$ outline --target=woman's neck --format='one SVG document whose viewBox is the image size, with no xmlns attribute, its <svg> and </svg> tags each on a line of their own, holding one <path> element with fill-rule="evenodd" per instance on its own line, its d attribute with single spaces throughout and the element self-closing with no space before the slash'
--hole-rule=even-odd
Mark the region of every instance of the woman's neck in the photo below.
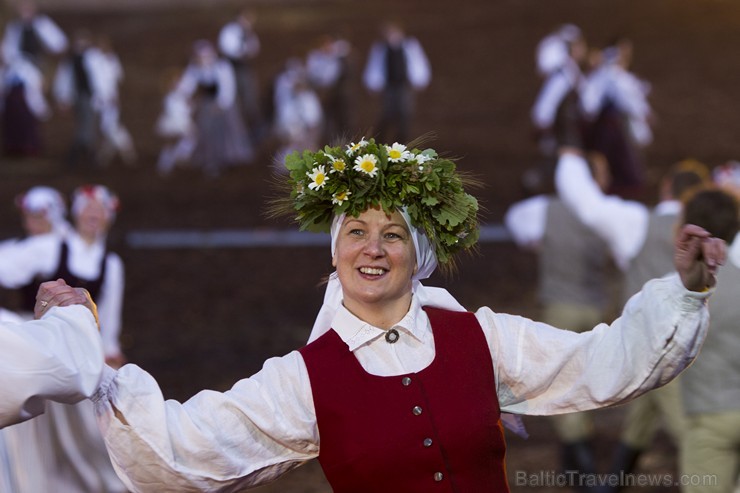
<svg viewBox="0 0 740 493">
<path fill-rule="evenodd" d="M 361 320 L 375 327 L 385 330 L 389 329 L 406 316 L 410 308 L 413 293 L 409 292 L 408 294 L 397 300 L 391 302 L 379 303 L 359 303 L 352 300 L 343 299 L 343 304 L 351 313 Z"/>
</svg>

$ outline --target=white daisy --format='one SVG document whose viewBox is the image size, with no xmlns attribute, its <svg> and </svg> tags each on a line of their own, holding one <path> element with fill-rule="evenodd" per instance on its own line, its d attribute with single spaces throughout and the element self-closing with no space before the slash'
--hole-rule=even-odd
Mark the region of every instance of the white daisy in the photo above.
<svg viewBox="0 0 740 493">
<path fill-rule="evenodd" d="M 411 152 L 407 150 L 406 146 L 396 142 L 391 146 L 385 146 L 388 154 L 388 159 L 392 162 L 402 162 L 407 160 L 413 156 Z"/>
<path fill-rule="evenodd" d="M 344 191 L 335 193 L 332 198 L 332 203 L 335 204 L 340 205 L 345 201 L 346 201 L 351 194 L 351 192 L 346 190 Z"/>
<path fill-rule="evenodd" d="M 326 183 L 329 179 L 326 175 L 325 169 L 323 164 L 312 169 L 311 173 L 307 173 L 308 177 L 313 181 L 308 185 L 311 190 L 316 190 L 322 188 Z"/>
<path fill-rule="evenodd" d="M 348 145 L 347 146 L 347 154 L 351 156 L 358 151 L 367 145 L 369 143 L 363 137 L 360 141 L 356 143 L 352 142 Z"/>
<path fill-rule="evenodd" d="M 433 159 L 433 158 L 428 155 L 420 153 L 415 156 L 415 159 L 418 164 L 423 164 Z"/>
<path fill-rule="evenodd" d="M 372 177 L 376 176 L 378 170 L 377 165 L 378 160 L 376 156 L 372 154 L 367 154 L 360 156 L 355 159 L 355 166 L 352 168 L 357 171 L 362 172 Z"/>
<path fill-rule="evenodd" d="M 343 173 L 345 170 L 347 165 L 344 159 L 340 158 L 334 158 L 333 156 L 329 156 L 332 163 L 330 168 L 329 173 L 336 173 L 334 172 Z"/>
</svg>

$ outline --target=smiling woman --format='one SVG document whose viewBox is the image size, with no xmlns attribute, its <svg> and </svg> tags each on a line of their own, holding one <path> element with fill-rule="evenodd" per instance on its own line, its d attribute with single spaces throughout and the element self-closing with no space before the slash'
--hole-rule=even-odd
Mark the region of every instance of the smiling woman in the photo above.
<svg viewBox="0 0 740 493">
<path fill-rule="evenodd" d="M 706 333 L 708 319 L 705 303 L 716 266 L 724 259 L 724 244 L 698 227 L 684 227 L 676 244 L 678 276 L 650 281 L 615 322 L 578 335 L 521 317 L 493 312 L 488 306 L 468 313 L 447 290 L 422 285 L 439 264 L 450 267 L 456 254 L 474 247 L 478 238 L 477 201 L 466 192 L 454 162 L 439 157 L 433 149 L 420 150 L 396 142 L 391 146 L 363 139 L 354 144 L 288 156 L 290 198 L 276 203 L 273 212 L 293 212 L 302 228 L 331 231 L 333 273 L 307 345 L 282 357 L 269 359 L 257 374 L 240 380 L 227 392 L 204 391 L 183 403 L 164 399 L 155 379 L 134 364 L 106 374 L 93 400 L 111 458 L 131 491 L 234 491 L 263 484 L 317 456 L 334 492 L 426 491 L 508 491 L 504 460 L 506 447 L 502 426 L 514 414 L 558 414 L 619 404 L 668 382 L 695 357 Z"/>
</svg>

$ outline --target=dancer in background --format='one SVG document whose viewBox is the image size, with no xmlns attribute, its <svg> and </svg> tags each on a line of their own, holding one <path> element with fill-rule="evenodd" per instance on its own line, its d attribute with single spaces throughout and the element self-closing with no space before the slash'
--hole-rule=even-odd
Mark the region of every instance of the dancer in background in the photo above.
<svg viewBox="0 0 740 493">
<path fill-rule="evenodd" d="M 7 54 L 0 67 L 0 105 L 3 151 L 5 155 L 15 157 L 39 156 L 43 148 L 41 132 L 41 125 L 50 118 L 51 112 L 44 94 L 43 74 L 23 53 Z"/>
<path fill-rule="evenodd" d="M 309 80 L 319 96 L 323 107 L 324 120 L 322 140 L 326 142 L 331 142 L 350 131 L 350 87 L 351 63 L 350 59 L 351 49 L 350 43 L 344 39 L 338 39 L 329 35 L 320 36 L 317 46 L 308 53 L 306 61 L 306 68 Z"/>
<path fill-rule="evenodd" d="M 584 332 L 609 319 L 607 311 L 613 304 L 608 292 L 610 266 L 609 250 L 605 242 L 579 220 L 576 216 L 556 195 L 538 195 L 513 204 L 506 212 L 505 223 L 518 246 L 535 252 L 538 256 L 538 297 L 541 307 L 541 320 L 548 324 L 578 333 Z M 596 435 L 593 414 L 584 412 L 553 416 L 551 421 L 561 442 L 561 472 L 565 475 L 569 471 L 578 471 L 569 480 L 569 486 L 575 486 L 597 471 L 594 451 Z M 607 189 L 609 182 L 608 166 L 603 156 L 594 154 L 588 160 L 594 180 L 603 189 Z"/>
<path fill-rule="evenodd" d="M 118 56 L 114 50 L 110 40 L 107 36 L 98 36 L 93 69 L 98 73 L 97 78 L 100 82 L 100 86 L 94 102 L 96 110 L 99 114 L 100 128 L 102 140 L 98 154 L 98 160 L 101 165 L 108 165 L 118 154 L 126 165 L 135 164 L 136 158 L 136 153 L 130 133 L 120 121 L 119 87 L 124 77 L 123 67 Z"/>
<path fill-rule="evenodd" d="M 167 74 L 166 88 L 161 111 L 155 125 L 155 133 L 165 141 L 159 154 L 156 167 L 158 172 L 161 176 L 169 175 L 177 164 L 189 162 L 196 144 L 196 132 L 193 120 L 193 111 L 191 99 L 180 87 L 181 72 L 177 70 Z"/>
<path fill-rule="evenodd" d="M 285 172 L 284 160 L 287 155 L 296 150 L 318 150 L 323 128 L 323 110 L 318 96 L 311 86 L 306 69 L 299 58 L 291 58 L 286 63 L 285 69 L 277 77 L 275 82 L 274 97 L 275 115 L 274 132 L 280 142 L 280 146 L 275 157 L 275 164 L 278 170 Z"/>
<path fill-rule="evenodd" d="M 96 102 L 100 100 L 101 88 L 105 86 L 102 80 L 101 73 L 98 69 L 98 63 L 100 55 L 93 45 L 91 34 L 85 30 L 80 30 L 75 33 L 71 51 L 59 65 L 54 81 L 53 92 L 57 103 L 62 111 L 73 111 L 74 125 L 72 141 L 67 152 L 66 163 L 68 167 L 73 168 L 80 166 L 88 167 L 97 165 L 97 137 L 98 117 L 95 106 Z"/>
<path fill-rule="evenodd" d="M 380 139 L 390 142 L 406 142 L 410 134 L 414 110 L 415 93 L 427 87 L 431 80 L 431 69 L 429 61 L 418 39 L 407 35 L 399 23 L 387 22 L 381 28 L 381 39 L 372 44 L 364 72 L 363 79 L 366 88 L 375 93 L 381 93 L 381 104 L 380 117 L 375 129 Z"/>
<path fill-rule="evenodd" d="M 19 56 L 23 56 L 38 67 L 42 74 L 46 73 L 48 69 L 47 54 L 60 55 L 67 49 L 68 45 L 67 37 L 55 22 L 48 16 L 39 12 L 36 3 L 32 0 L 20 0 L 17 9 L 17 18 L 9 22 L 6 26 L 2 42 L 2 54 L 5 60 L 12 60 Z"/>
<path fill-rule="evenodd" d="M 254 157 L 254 150 L 236 103 L 236 83 L 233 68 L 229 62 L 219 57 L 211 43 L 201 39 L 194 44 L 192 58 L 179 83 L 177 91 L 192 99 L 196 136 L 196 141 L 191 160 L 197 166 L 209 177 L 217 177 L 228 167 L 250 163 Z"/>
<path fill-rule="evenodd" d="M 540 42 L 537 53 L 538 70 L 545 79 L 531 111 L 531 117 L 536 133 L 540 152 L 546 157 L 554 157 L 561 146 L 583 147 L 583 126 L 580 103 L 580 93 L 583 76 L 581 66 L 587 53 L 587 46 L 580 29 L 572 24 L 563 26 Z"/>
<path fill-rule="evenodd" d="M 229 22 L 220 30 L 218 38 L 218 49 L 229 61 L 232 65 L 234 73 L 238 105 L 249 132 L 253 144 L 256 148 L 265 136 L 267 131 L 260 106 L 260 99 L 259 82 L 255 67 L 255 59 L 259 55 L 261 47 L 260 41 L 254 29 L 256 14 L 252 9 L 243 9 L 233 21 Z"/>
<path fill-rule="evenodd" d="M 628 198 L 641 198 L 645 184 L 645 166 L 642 150 L 650 144 L 653 138 L 651 126 L 655 118 L 647 97 L 650 91 L 650 85 L 636 77 L 629 69 L 633 54 L 633 46 L 629 39 L 621 39 L 601 52 L 600 61 L 585 79 L 581 96 L 581 103 L 587 123 L 586 128 L 585 147 L 604 154 L 609 162 L 613 180 L 610 192 Z"/>
</svg>

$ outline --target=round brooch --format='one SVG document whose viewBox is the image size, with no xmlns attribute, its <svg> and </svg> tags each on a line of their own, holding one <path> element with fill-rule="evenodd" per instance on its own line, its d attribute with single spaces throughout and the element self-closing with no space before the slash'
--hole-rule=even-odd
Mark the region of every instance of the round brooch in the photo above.
<svg viewBox="0 0 740 493">
<path fill-rule="evenodd" d="M 398 341 L 399 337 L 400 337 L 398 331 L 395 329 L 391 329 L 387 331 L 385 335 L 385 339 L 388 343 L 392 344 Z"/>
</svg>

